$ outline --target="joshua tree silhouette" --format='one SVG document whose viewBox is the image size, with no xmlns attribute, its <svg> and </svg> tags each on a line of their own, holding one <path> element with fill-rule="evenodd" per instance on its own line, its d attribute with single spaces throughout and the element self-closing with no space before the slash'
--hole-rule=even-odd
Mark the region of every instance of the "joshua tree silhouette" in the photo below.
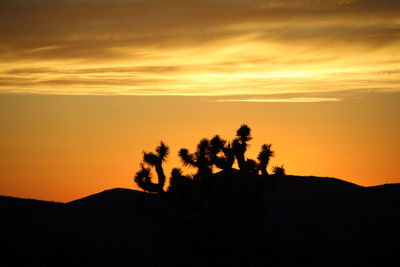
<svg viewBox="0 0 400 267">
<path fill-rule="evenodd" d="M 193 154 L 189 153 L 188 149 L 182 148 L 179 152 L 179 156 L 185 166 L 191 166 L 197 168 L 198 170 L 197 174 L 193 176 L 195 180 L 199 180 L 204 179 L 208 177 L 212 174 L 212 162 L 210 158 L 210 141 L 204 137 L 199 143 L 197 147 L 197 151 Z"/>
<path fill-rule="evenodd" d="M 209 262 L 229 265 L 240 266 L 254 265 L 252 261 L 254 254 L 249 253 L 250 249 L 264 253 L 267 243 L 264 238 L 269 232 L 265 232 L 265 208 L 260 200 L 265 191 L 274 191 L 276 178 L 285 174 L 283 166 L 273 168 L 274 175 L 267 179 L 267 168 L 274 153 L 271 149 L 271 144 L 263 144 L 256 160 L 246 158 L 245 154 L 252 138 L 250 128 L 244 124 L 236 132 L 234 139 L 230 142 L 217 135 L 210 139 L 203 138 L 198 144 L 195 152 L 191 153 L 185 148 L 180 149 L 178 154 L 184 165 L 196 168 L 197 172 L 193 175 L 183 175 L 181 169 L 175 167 L 171 172 L 167 192 L 164 192 L 165 177 L 162 165 L 169 153 L 169 148 L 162 142 L 156 148 L 155 152 L 144 152 L 142 162 L 134 180 L 141 189 L 148 192 L 159 193 L 173 211 L 173 217 L 168 212 L 156 219 L 164 219 L 168 226 L 168 230 L 174 235 L 165 235 L 165 244 L 169 244 L 170 236 L 179 241 L 191 257 L 189 264 L 197 266 L 208 266 Z M 158 177 L 158 184 L 151 180 L 151 167 L 154 167 Z M 235 158 L 238 163 L 240 171 L 233 169 Z M 222 171 L 213 174 L 213 165 Z M 167 257 L 160 256 L 160 263 L 165 262 Z M 262 175 L 258 175 L 261 170 Z"/>
<path fill-rule="evenodd" d="M 211 139 L 210 144 L 210 157 L 211 161 L 216 167 L 221 169 L 229 173 L 231 172 L 233 163 L 234 163 L 235 157 L 233 150 L 230 144 L 225 140 L 220 138 L 218 134 Z"/>
<path fill-rule="evenodd" d="M 259 169 L 263 175 L 267 176 L 269 175 L 267 169 L 270 159 L 270 158 L 274 156 L 274 151 L 271 150 L 271 144 L 263 144 L 261 148 L 261 150 L 257 158 L 259 161 Z"/>
<path fill-rule="evenodd" d="M 180 193 L 183 192 L 188 189 L 188 188 L 191 184 L 193 181 L 192 179 L 188 177 L 183 175 L 181 169 L 177 168 L 175 168 L 171 171 L 171 175 L 170 182 L 168 189 L 168 192 L 176 192 Z"/>
<path fill-rule="evenodd" d="M 134 180 L 140 188 L 141 188 L 145 191 L 156 193 L 160 193 L 164 192 L 164 186 L 166 178 L 162 166 L 162 162 L 165 160 L 169 153 L 169 147 L 165 145 L 165 143 L 161 141 L 159 146 L 156 149 L 156 153 L 150 152 L 143 152 L 143 162 L 149 166 L 154 167 L 156 171 L 158 178 L 158 184 L 151 182 L 151 170 L 142 163 L 141 168 L 135 175 Z"/>
<path fill-rule="evenodd" d="M 275 155 L 271 148 L 272 144 L 263 144 L 257 158 L 258 162 L 252 159 L 246 159 L 245 154 L 247 150 L 249 141 L 252 140 L 250 128 L 245 123 L 236 131 L 236 136 L 231 143 L 216 135 L 210 140 L 205 138 L 201 140 L 197 146 L 197 151 L 191 154 L 187 148 L 181 148 L 178 154 L 184 165 L 194 167 L 198 169 L 196 175 L 184 176 L 179 168 L 172 169 L 168 192 L 175 192 L 176 195 L 181 195 L 182 191 L 199 192 L 203 190 L 213 190 L 220 193 L 222 187 L 227 185 L 228 179 L 232 184 L 237 176 L 232 167 L 236 158 L 240 169 L 240 177 L 246 177 L 253 178 L 257 176 L 260 170 L 263 176 L 269 176 L 267 169 L 271 158 Z M 134 180 L 140 188 L 147 192 L 160 193 L 164 193 L 164 186 L 166 178 L 163 170 L 162 165 L 169 153 L 169 148 L 161 141 L 155 152 L 143 152 L 143 161 L 140 166 L 140 170 L 135 175 Z M 224 172 L 224 182 L 218 181 L 218 175 L 213 175 L 213 164 Z M 282 165 L 273 167 L 273 173 L 277 176 L 281 176 L 285 175 L 285 170 Z M 158 183 L 152 182 L 151 171 L 150 167 L 154 167 L 158 177 Z M 197 186 L 194 182 L 209 181 Z M 186 193 L 182 195 L 187 195 L 192 193 Z"/>
<path fill-rule="evenodd" d="M 233 140 L 232 144 L 232 148 L 235 156 L 238 162 L 239 167 L 242 172 L 247 170 L 246 160 L 245 157 L 245 153 L 249 144 L 246 143 L 252 139 L 251 134 L 250 135 L 251 130 L 247 125 L 243 124 L 237 131 L 236 135 L 237 137 Z"/>
<path fill-rule="evenodd" d="M 279 166 L 274 166 L 273 169 L 273 173 L 278 176 L 285 176 L 286 174 L 286 172 L 283 166 L 283 165 Z"/>
</svg>

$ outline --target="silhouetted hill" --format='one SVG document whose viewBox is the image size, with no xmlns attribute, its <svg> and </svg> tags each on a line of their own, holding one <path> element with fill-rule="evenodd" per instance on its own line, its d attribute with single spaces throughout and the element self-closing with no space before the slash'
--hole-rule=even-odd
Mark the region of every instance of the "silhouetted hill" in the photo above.
<svg viewBox="0 0 400 267">
<path fill-rule="evenodd" d="M 314 262 L 310 262 L 308 258 L 303 260 L 314 266 L 377 266 L 385 262 L 385 266 L 395 266 L 395 260 L 393 256 L 400 247 L 396 241 L 400 236 L 400 215 L 398 211 L 400 207 L 400 184 L 396 184 L 373 187 L 363 187 L 334 178 L 306 177 L 287 176 L 279 179 L 276 192 L 263 194 L 262 200 L 265 211 L 269 219 L 266 223 L 266 227 L 270 229 L 270 235 L 275 240 L 274 247 L 281 251 L 291 250 L 292 256 L 295 262 L 289 260 L 288 266 L 297 266 L 299 259 L 312 252 Z M 327 259 L 331 261 L 324 264 L 320 263 Z"/>
<path fill-rule="evenodd" d="M 256 198 L 240 195 L 229 195 L 231 191 L 224 192 L 228 198 L 200 202 L 201 206 L 178 208 L 173 206 L 160 195 L 120 188 L 108 190 L 66 203 L 58 203 L 8 197 L 0 197 L 0 235 L 6 248 L 2 250 L 4 266 L 203 266 L 207 265 L 238 266 L 396 266 L 400 235 L 400 183 L 371 187 L 363 187 L 334 178 L 287 176 L 279 177 L 271 176 L 267 186 L 255 183 L 256 188 L 262 188 L 262 194 Z M 215 181 L 227 179 L 224 173 L 214 174 Z"/>
<path fill-rule="evenodd" d="M 145 192 L 135 190 L 120 188 L 116 188 L 107 190 L 79 199 L 69 202 L 66 204 L 75 206 L 80 205 L 80 206 L 84 205 L 86 206 L 99 205 L 107 205 L 111 202 L 114 202 L 116 204 L 120 204 L 124 205 L 127 203 L 136 202 L 138 198 L 148 196 Z"/>
<path fill-rule="evenodd" d="M 363 187 L 352 183 L 335 178 L 324 177 L 306 176 L 297 176 L 287 175 L 277 179 L 277 190 L 280 192 L 288 192 L 306 194 L 332 194 L 349 193 L 354 192 L 358 190 L 362 190 Z"/>
<path fill-rule="evenodd" d="M 17 213 L 21 210 L 25 210 L 30 213 L 35 213 L 43 211 L 47 211 L 49 209 L 53 209 L 63 205 L 64 203 L 57 202 L 45 201 L 33 199 L 28 199 L 6 196 L 0 196 L 0 209 L 3 214 L 5 212 L 9 214 L 15 212 Z"/>
<path fill-rule="evenodd" d="M 71 208 L 88 209 L 98 210 L 99 209 L 112 211 L 130 208 L 135 209 L 138 204 L 144 199 L 152 198 L 156 198 L 159 196 L 145 193 L 145 192 L 135 190 L 119 188 L 115 188 L 98 193 L 79 199 L 69 202 L 64 205 Z"/>
</svg>

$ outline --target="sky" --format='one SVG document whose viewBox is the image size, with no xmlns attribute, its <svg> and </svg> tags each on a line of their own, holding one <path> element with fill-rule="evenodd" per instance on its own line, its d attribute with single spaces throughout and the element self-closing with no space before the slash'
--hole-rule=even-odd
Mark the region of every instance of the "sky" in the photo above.
<svg viewBox="0 0 400 267">
<path fill-rule="evenodd" d="M 231 140 L 240 124 L 246 123 L 253 129 L 254 141 L 248 156 L 255 158 L 261 143 L 271 143 L 277 149 L 273 164 L 284 164 L 289 174 L 331 176 L 367 186 L 400 181 L 399 149 L 400 79 L 400 4 L 398 0 L 213 0 L 186 1 L 179 0 L 1 0 L 0 5 L 0 160 L 0 194 L 60 201 L 67 201 L 113 187 L 135 188 L 132 178 L 140 163 L 142 150 L 151 151 L 162 138 L 173 150 L 165 170 L 181 165 L 176 154 L 181 147 L 193 149 L 200 138 L 220 134 Z"/>
</svg>

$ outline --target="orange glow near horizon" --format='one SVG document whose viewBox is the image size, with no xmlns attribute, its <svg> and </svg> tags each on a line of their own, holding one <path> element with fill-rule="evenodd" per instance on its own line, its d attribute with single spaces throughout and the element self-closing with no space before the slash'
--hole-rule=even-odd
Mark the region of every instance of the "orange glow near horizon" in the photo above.
<svg viewBox="0 0 400 267">
<path fill-rule="evenodd" d="M 0 4 L 0 142 L 0 194 L 60 201 L 69 201 L 98 191 L 116 187 L 135 188 L 132 178 L 141 160 L 141 151 L 152 151 L 161 139 L 173 149 L 165 171 L 182 166 L 176 154 L 182 146 L 193 150 L 200 139 L 218 134 L 227 139 L 233 138 L 236 130 L 242 123 L 247 123 L 253 130 L 254 139 L 248 157 L 255 158 L 261 143 L 272 143 L 277 155 L 271 165 L 284 164 L 289 174 L 338 177 L 365 186 L 399 181 L 398 152 L 400 148 L 398 137 L 400 106 L 400 1 L 388 0 L 285 0 L 209 0 L 195 1 L 173 0 L 40 0 L 3 0 Z"/>
<path fill-rule="evenodd" d="M 117 187 L 136 188 L 132 179 L 141 161 L 142 151 L 153 151 L 161 139 L 172 149 L 165 166 L 167 177 L 173 167 L 183 167 L 177 155 L 179 148 L 187 148 L 193 152 L 198 141 L 203 137 L 212 138 L 216 133 L 227 139 L 234 138 L 236 129 L 244 122 L 252 128 L 253 141 L 247 154 L 248 158 L 255 158 L 261 145 L 265 143 L 272 143 L 276 155 L 271 162 L 271 166 L 283 164 L 289 174 L 335 177 L 361 185 L 368 186 L 388 183 L 399 182 L 398 150 L 400 146 L 398 120 L 400 95 L 392 93 L 370 93 L 363 96 L 338 102 L 285 103 L 217 102 L 214 98 L 182 97 L 79 96 L 0 95 L 2 134 L 0 140 L 1 153 L 0 194 L 60 201 L 69 201 L 104 190 Z"/>
</svg>

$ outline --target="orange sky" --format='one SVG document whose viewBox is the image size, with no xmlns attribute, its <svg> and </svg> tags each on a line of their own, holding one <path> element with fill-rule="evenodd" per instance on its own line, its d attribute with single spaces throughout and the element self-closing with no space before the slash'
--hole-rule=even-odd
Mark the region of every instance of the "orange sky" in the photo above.
<svg viewBox="0 0 400 267">
<path fill-rule="evenodd" d="M 400 2 L 396 0 L 217 0 L 188 1 L 178 0 L 57 0 L 3 0 L 0 4 L 0 154 L 0 194 L 66 201 L 112 187 L 134 187 L 132 179 L 140 160 L 142 150 L 152 150 L 162 138 L 171 146 L 172 154 L 166 170 L 180 165 L 176 153 L 182 147 L 193 149 L 198 139 L 218 134 L 231 139 L 241 123 L 248 123 L 254 132 L 253 146 L 249 156 L 254 158 L 261 143 L 272 143 L 277 155 L 272 164 L 284 164 L 289 174 L 328 176 L 338 177 L 363 185 L 372 185 L 400 181 L 398 174 L 400 79 Z"/>
<path fill-rule="evenodd" d="M 139 166 L 142 150 L 152 151 L 162 138 L 171 148 L 171 154 L 166 165 L 166 174 L 174 167 L 181 167 L 177 154 L 178 150 L 185 147 L 193 150 L 200 139 L 218 134 L 228 139 L 233 138 L 238 127 L 245 122 L 253 129 L 253 138 L 248 156 L 254 159 L 262 143 L 272 143 L 277 156 L 272 159 L 271 165 L 284 164 L 289 174 L 326 176 L 337 177 L 362 185 L 374 185 L 399 181 L 398 151 L 400 147 L 399 134 L 400 93 L 367 93 L 363 95 L 349 96 L 341 102 L 299 103 L 273 103 L 219 102 L 213 97 L 170 97 L 154 96 L 150 97 L 120 96 L 51 96 L 29 95 L 0 95 L 0 104 L 2 132 L 0 136 L 0 194 L 63 201 L 67 201 L 106 189 L 117 187 L 135 188 L 132 178 Z"/>
</svg>

